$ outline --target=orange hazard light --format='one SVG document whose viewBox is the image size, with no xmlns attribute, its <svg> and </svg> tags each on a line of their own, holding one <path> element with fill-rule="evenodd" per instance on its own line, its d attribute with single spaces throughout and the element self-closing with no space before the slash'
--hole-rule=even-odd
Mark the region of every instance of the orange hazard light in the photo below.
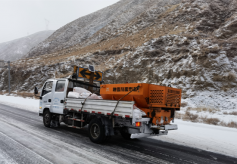
<svg viewBox="0 0 237 164">
<path fill-rule="evenodd" d="M 136 127 L 140 127 L 141 126 L 141 122 L 136 122 Z"/>
</svg>

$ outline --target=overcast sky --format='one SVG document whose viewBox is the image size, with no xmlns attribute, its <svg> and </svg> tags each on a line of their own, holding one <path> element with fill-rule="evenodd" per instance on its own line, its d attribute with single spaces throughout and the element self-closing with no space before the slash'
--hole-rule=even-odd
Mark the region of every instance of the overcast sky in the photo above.
<svg viewBox="0 0 237 164">
<path fill-rule="evenodd" d="M 66 24 L 78 18 L 91 13 L 108 6 L 114 4 L 120 0 L 0 0 L 0 43 L 9 41 L 23 37 L 37 32 L 47 30 L 45 29 L 52 30 L 56 30 Z"/>
</svg>

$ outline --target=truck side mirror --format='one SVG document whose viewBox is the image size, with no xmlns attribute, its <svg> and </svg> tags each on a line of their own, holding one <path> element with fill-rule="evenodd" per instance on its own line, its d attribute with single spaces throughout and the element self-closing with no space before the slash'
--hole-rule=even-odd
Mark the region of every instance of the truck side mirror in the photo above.
<svg viewBox="0 0 237 164">
<path fill-rule="evenodd" d="M 35 95 L 38 94 L 38 88 L 36 86 L 34 89 L 34 93 Z"/>
</svg>

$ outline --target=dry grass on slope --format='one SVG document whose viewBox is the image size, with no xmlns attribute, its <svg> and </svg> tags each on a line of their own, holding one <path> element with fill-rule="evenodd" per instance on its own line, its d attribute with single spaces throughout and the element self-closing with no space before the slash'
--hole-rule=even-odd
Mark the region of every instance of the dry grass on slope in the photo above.
<svg viewBox="0 0 237 164">
<path fill-rule="evenodd" d="M 228 123 L 222 122 L 219 124 L 222 126 L 233 128 L 237 128 L 237 122 L 232 121 Z"/>
<path fill-rule="evenodd" d="M 71 51 L 68 53 L 64 50 L 58 52 L 53 54 L 49 54 L 43 55 L 39 57 L 35 57 L 24 59 L 17 61 L 16 65 L 19 67 L 23 68 L 28 66 L 29 67 L 33 65 L 42 65 L 40 66 L 47 65 L 51 65 L 62 62 L 67 61 L 68 61 L 69 58 L 73 57 L 75 60 L 84 56 L 89 53 L 90 54 L 92 54 L 98 51 L 107 51 L 112 50 L 114 51 L 129 47 L 130 51 L 132 51 L 136 48 L 140 46 L 145 42 L 150 40 L 154 38 L 157 38 L 161 36 L 165 35 L 165 33 L 157 31 L 157 29 L 152 30 L 148 30 L 153 27 L 148 27 L 148 29 L 145 29 L 131 36 L 128 36 L 125 34 L 122 36 L 104 41 L 99 43 L 94 44 L 81 48 L 78 50 Z"/>
<path fill-rule="evenodd" d="M 237 117 L 237 111 L 232 111 L 234 112 L 223 112 L 223 114 L 228 115 L 236 115 Z"/>
<path fill-rule="evenodd" d="M 199 118 L 198 114 L 194 114 L 188 111 L 186 111 L 182 119 L 185 121 L 198 122 L 198 116 Z"/>
<path fill-rule="evenodd" d="M 190 108 L 192 107 L 187 108 L 187 111 L 192 111 L 190 110 L 194 111 L 201 112 L 206 112 L 213 113 L 220 112 L 220 109 L 218 109 L 211 107 L 202 106 L 195 108 Z"/>
<path fill-rule="evenodd" d="M 205 116 L 204 117 L 202 116 L 197 115 L 199 114 L 194 114 L 188 111 L 186 111 L 185 114 L 183 114 L 176 112 L 175 117 L 175 118 L 184 120 L 185 121 L 197 122 L 206 124 L 222 126 L 227 127 L 233 128 L 237 128 L 237 122 L 233 121 L 227 122 L 227 123 L 223 121 L 222 121 L 218 118 L 209 118 Z"/>
<path fill-rule="evenodd" d="M 34 95 L 34 93 L 30 92 L 13 92 L 15 91 L 11 92 L 11 94 L 18 97 L 29 98 L 39 99 L 40 98 Z M 8 92 L 6 91 L 2 91 L 1 90 L 0 95 L 8 95 Z M 40 95 L 40 91 L 38 95 L 39 96 Z"/>
</svg>

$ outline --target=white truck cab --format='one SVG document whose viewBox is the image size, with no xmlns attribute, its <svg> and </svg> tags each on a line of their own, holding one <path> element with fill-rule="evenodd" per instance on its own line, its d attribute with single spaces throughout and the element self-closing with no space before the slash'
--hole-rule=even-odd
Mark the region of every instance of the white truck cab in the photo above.
<svg viewBox="0 0 237 164">
<path fill-rule="evenodd" d="M 50 112 L 53 113 L 63 114 L 64 100 L 66 96 L 67 88 L 69 81 L 66 79 L 48 79 L 43 86 L 40 99 L 40 109 L 39 113 L 43 113 L 43 109 L 49 109 Z"/>
<path fill-rule="evenodd" d="M 45 82 L 42 89 L 40 99 L 40 104 L 39 114 L 42 115 L 45 108 L 46 109 L 50 109 L 48 110 L 52 113 L 63 114 L 64 105 L 64 101 L 67 96 L 68 92 L 73 90 L 73 87 L 82 87 L 88 89 L 89 83 L 87 82 L 65 78 L 61 78 L 59 79 L 50 79 Z M 93 85 L 94 88 L 92 89 L 95 91 L 99 89 L 99 83 L 96 83 L 96 81 Z"/>
</svg>

